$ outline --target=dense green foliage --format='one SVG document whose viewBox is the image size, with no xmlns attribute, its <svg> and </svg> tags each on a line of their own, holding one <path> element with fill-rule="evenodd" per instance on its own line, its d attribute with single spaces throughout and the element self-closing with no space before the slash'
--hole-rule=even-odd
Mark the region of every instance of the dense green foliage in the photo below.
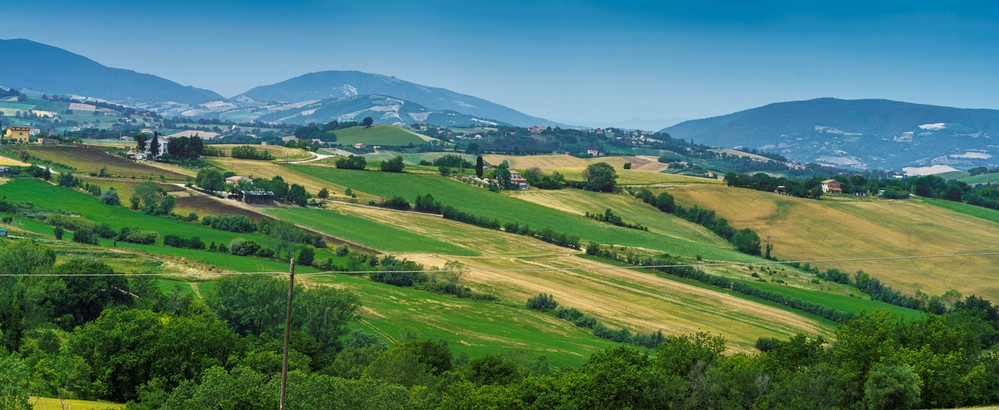
<svg viewBox="0 0 999 410">
<path fill-rule="evenodd" d="M 337 158 L 334 163 L 337 168 L 343 169 L 347 169 L 362 170 L 366 168 L 367 162 L 365 158 L 362 156 L 349 155 L 351 156 L 341 157 Z"/>
<path fill-rule="evenodd" d="M 583 178 L 586 189 L 598 192 L 613 192 L 616 187 L 617 174 L 612 166 L 603 162 L 588 165 L 583 172 Z"/>
<path fill-rule="evenodd" d="M 256 147 L 248 146 L 236 146 L 231 151 L 231 156 L 238 159 L 261 160 L 273 160 L 274 158 L 270 152 L 263 150 L 257 150 Z"/>
<path fill-rule="evenodd" d="M 611 330 L 575 309 L 560 306 L 551 295 L 532 297 L 528 305 L 592 330 L 597 336 L 655 347 L 652 353 L 622 346 L 596 353 L 580 367 L 553 369 L 545 360 L 512 353 L 455 359 L 445 341 L 406 337 L 388 347 L 362 332 L 349 333 L 347 325 L 358 308 L 358 298 L 340 287 L 295 287 L 289 385 L 290 408 L 309 408 L 342 405 L 354 408 L 868 408 L 951 407 L 999 403 L 999 357 L 991 351 L 999 333 L 999 309 L 987 301 L 968 297 L 943 314 L 907 320 L 879 311 L 863 313 L 839 325 L 833 344 L 803 336 L 760 342 L 766 353 L 724 355 L 725 340 L 712 335 L 666 336 L 656 333 L 649 339 L 637 339 L 631 332 Z M 75 260 L 56 266 L 53 252 L 28 241 L 0 241 L 0 273 L 28 275 L 0 278 L 0 328 L 4 349 L 0 349 L 0 403 L 19 409 L 31 394 L 132 402 L 136 408 L 272 408 L 277 398 L 284 305 L 289 283 L 266 276 L 237 275 L 221 278 L 204 303 L 177 293 L 165 294 L 142 278 L 74 276 L 85 273 L 111 273 L 110 268 L 98 262 Z M 400 259 L 383 260 L 378 264 L 401 272 L 416 267 Z M 61 277 L 31 276 L 49 272 L 65 274 Z"/>
<path fill-rule="evenodd" d="M 383 161 L 380 165 L 380 170 L 383 172 L 394 172 L 398 173 L 403 171 L 405 167 L 402 156 L 397 156 L 389 160 Z"/>
</svg>

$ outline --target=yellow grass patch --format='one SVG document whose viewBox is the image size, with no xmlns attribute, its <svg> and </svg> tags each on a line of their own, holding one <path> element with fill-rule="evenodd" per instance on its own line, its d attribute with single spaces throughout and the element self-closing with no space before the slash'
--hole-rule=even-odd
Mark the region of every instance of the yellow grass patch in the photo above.
<svg viewBox="0 0 999 410">
<path fill-rule="evenodd" d="M 53 398 L 31 397 L 28 399 L 34 410 L 61 410 L 65 409 L 80 410 L 110 410 L 125 409 L 126 405 L 122 404 L 103 402 L 79 400 L 74 400 Z"/>
<path fill-rule="evenodd" d="M 333 210 L 367 218 L 475 250 L 483 256 L 461 256 L 414 253 L 397 255 L 423 264 L 428 267 L 441 266 L 448 260 L 458 260 L 472 269 L 462 279 L 480 290 L 488 290 L 516 303 L 542 292 L 553 293 L 561 303 L 594 315 L 607 324 L 645 332 L 660 330 L 669 334 L 685 334 L 700 331 L 707 331 L 725 336 L 735 351 L 750 351 L 757 338 L 763 336 L 788 337 L 796 333 L 830 335 L 830 326 L 795 313 L 754 302 L 732 295 L 578 257 L 577 252 L 520 236 L 471 226 L 433 216 L 338 204 L 330 204 Z M 574 268 L 581 270 L 563 271 L 533 270 L 509 270 L 515 269 Z"/>
<path fill-rule="evenodd" d="M 966 215 L 915 201 L 901 201 L 862 199 L 826 199 L 819 201 L 797 198 L 750 190 L 719 186 L 691 185 L 669 189 L 684 206 L 697 204 L 714 210 L 737 228 L 749 227 L 757 231 L 762 238 L 771 237 L 776 257 L 786 260 L 831 259 L 964 253 L 999 250 L 999 225 Z M 910 291 L 921 290 L 932 295 L 955 289 L 966 295 L 975 294 L 999 301 L 999 256 L 976 257 L 817 263 L 821 268 L 836 268 L 851 274 L 861 269 L 890 284 Z"/>
<path fill-rule="evenodd" d="M 15 159 L 0 156 L 0 166 L 26 166 L 31 165 Z"/>
</svg>

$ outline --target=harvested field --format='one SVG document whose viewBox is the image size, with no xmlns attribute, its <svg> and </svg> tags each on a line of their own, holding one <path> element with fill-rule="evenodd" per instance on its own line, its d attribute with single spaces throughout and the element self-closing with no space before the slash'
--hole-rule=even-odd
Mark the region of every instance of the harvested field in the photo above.
<svg viewBox="0 0 999 410">
<path fill-rule="evenodd" d="M 685 206 L 696 204 L 714 210 L 737 228 L 749 227 L 757 231 L 761 237 L 771 236 L 776 257 L 786 260 L 831 259 L 986 252 L 999 250 L 999 224 L 977 217 L 931 205 L 918 200 L 886 200 L 834 198 L 818 201 L 791 197 L 745 189 L 703 185 L 691 185 L 668 189 Z M 862 270 L 892 286 L 912 292 L 917 289 L 935 296 L 954 288 L 966 295 L 977 294 L 995 301 L 999 299 L 999 256 L 978 257 L 817 263 L 822 268 L 836 268 L 849 273 Z"/>
<path fill-rule="evenodd" d="M 161 167 L 131 160 L 107 153 L 106 148 L 102 147 L 83 145 L 74 145 L 70 146 L 28 146 L 20 148 L 37 157 L 77 168 L 75 173 L 82 174 L 93 172 L 99 172 L 101 168 L 106 167 L 106 171 L 113 176 L 120 177 L 158 178 L 162 177 L 169 180 L 185 180 L 190 172 L 182 172 L 182 168 L 163 164 Z"/>
</svg>

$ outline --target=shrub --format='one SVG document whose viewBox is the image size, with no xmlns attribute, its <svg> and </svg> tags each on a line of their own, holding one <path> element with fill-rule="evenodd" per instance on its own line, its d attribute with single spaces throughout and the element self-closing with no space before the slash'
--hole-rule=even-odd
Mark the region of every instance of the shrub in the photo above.
<svg viewBox="0 0 999 410">
<path fill-rule="evenodd" d="M 391 209 L 401 210 L 405 210 L 407 211 L 411 209 L 411 206 L 407 200 L 403 197 L 399 196 L 395 196 L 387 199 L 383 199 L 377 203 L 378 206 Z"/>
<path fill-rule="evenodd" d="M 272 160 L 275 158 L 269 152 L 261 150 L 259 152 L 255 147 L 249 146 L 240 146 L 232 148 L 231 155 L 234 158 L 256 160 Z"/>
<path fill-rule="evenodd" d="M 311 266 L 314 261 L 315 253 L 313 249 L 309 247 L 303 247 L 299 252 L 296 261 L 299 264 L 305 266 Z"/>
<path fill-rule="evenodd" d="M 205 245 L 203 241 L 201 241 L 199 237 L 185 238 L 171 234 L 164 236 L 163 242 L 165 246 L 177 247 L 178 248 L 201 249 L 205 249 Z"/>
<path fill-rule="evenodd" d="M 542 293 L 528 299 L 526 305 L 527 308 L 532 309 L 545 311 L 552 310 L 558 307 L 558 302 L 554 299 L 553 295 Z"/>
<path fill-rule="evenodd" d="M 335 250 L 335 255 L 338 256 L 346 256 L 350 252 L 348 247 L 346 244 L 342 244 L 338 246 L 337 246 Z"/>
<path fill-rule="evenodd" d="M 135 228 L 124 227 L 118 232 L 117 239 L 120 241 L 137 244 L 154 244 L 158 237 L 158 233 L 151 231 L 141 231 Z"/>
<path fill-rule="evenodd" d="M 114 188 L 110 188 L 106 191 L 100 195 L 100 199 L 105 205 L 116 206 L 121 205 L 121 201 L 119 196 L 117 192 Z"/>
<path fill-rule="evenodd" d="M 94 245 L 98 244 L 100 238 L 95 229 L 91 226 L 87 227 L 82 227 L 74 231 L 73 242 L 85 244 L 89 244 Z"/>
<path fill-rule="evenodd" d="M 63 228 L 61 227 L 56 226 L 54 229 L 54 233 L 55 239 L 60 240 L 64 239 L 63 238 L 64 232 L 65 232 Z"/>
<path fill-rule="evenodd" d="M 255 255 L 262 247 L 255 241 L 242 238 L 235 238 L 230 243 L 229 248 L 229 252 L 234 255 L 241 256 L 246 256 Z"/>
<path fill-rule="evenodd" d="M 257 225 L 248 217 L 241 215 L 222 215 L 220 216 L 206 216 L 201 219 L 201 224 L 216 229 L 232 232 L 243 233 L 257 230 Z"/>
<path fill-rule="evenodd" d="M 351 155 L 346 157 L 340 157 L 335 160 L 335 164 L 336 168 L 345 169 L 353 169 L 362 170 L 366 168 L 367 162 L 365 158 L 362 156 Z"/>
<path fill-rule="evenodd" d="M 405 165 L 402 156 L 397 156 L 392 159 L 387 161 L 383 161 L 380 165 L 381 171 L 386 172 L 391 172 L 398 173 L 403 172 Z"/>
</svg>

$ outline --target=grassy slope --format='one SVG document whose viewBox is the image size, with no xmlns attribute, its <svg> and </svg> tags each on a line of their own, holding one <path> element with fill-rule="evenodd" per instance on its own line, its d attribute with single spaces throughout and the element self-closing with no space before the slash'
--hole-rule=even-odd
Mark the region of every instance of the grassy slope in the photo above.
<svg viewBox="0 0 999 410">
<path fill-rule="evenodd" d="M 358 293 L 361 297 L 360 327 L 387 341 L 399 340 L 409 331 L 425 337 L 446 339 L 454 353 L 467 353 L 473 356 L 519 349 L 535 354 L 547 355 L 553 363 L 559 365 L 580 364 L 593 352 L 616 344 L 593 336 L 584 329 L 578 328 L 567 322 L 516 306 L 493 302 L 482 302 L 437 295 L 417 290 L 391 286 L 343 275 L 303 276 L 305 281 L 343 286 Z"/>
<path fill-rule="evenodd" d="M 62 209 L 80 213 L 85 217 L 94 221 L 105 222 L 115 229 L 130 227 L 159 232 L 161 241 L 165 234 L 177 234 L 185 237 L 198 236 L 206 243 L 214 242 L 227 244 L 237 237 L 252 239 L 262 243 L 267 243 L 267 238 L 257 233 L 235 233 L 217 230 L 195 224 L 162 217 L 147 215 L 120 207 L 102 205 L 97 198 L 77 191 L 52 185 L 40 180 L 32 179 L 19 179 L 0 186 L 0 195 L 6 195 L 9 199 L 34 203 L 36 206 L 47 209 Z M 181 257 L 208 265 L 214 265 L 226 269 L 240 271 L 284 271 L 287 266 L 283 263 L 257 258 L 250 258 L 210 252 L 151 245 L 141 245 L 118 243 L 121 248 L 134 249 L 167 256 Z M 328 252 L 317 252 L 317 258 L 329 257 Z M 50 234 L 52 229 L 46 227 L 42 233 Z M 104 240 L 102 245 L 110 245 L 112 241 Z"/>
<path fill-rule="evenodd" d="M 774 254 L 781 259 L 796 260 L 943 254 L 992 251 L 999 242 L 999 225 L 977 218 L 915 201 L 896 201 L 836 198 L 817 201 L 790 197 L 745 189 L 701 185 L 678 187 L 670 190 L 681 204 L 688 205 L 695 203 L 715 210 L 737 227 L 751 227 L 763 237 L 770 235 L 775 246 Z M 851 273 L 861 269 L 892 285 L 911 291 L 918 289 L 931 294 L 939 294 L 954 288 L 965 294 L 978 294 L 999 301 L 999 285 L 994 279 L 999 272 L 997 257 L 974 257 L 970 258 L 843 262 L 820 263 L 821 268 L 835 268 Z"/>
<path fill-rule="evenodd" d="M 462 248 L 455 245 L 419 235 L 403 229 L 341 212 L 315 209 L 295 208 L 270 208 L 263 211 L 267 215 L 309 227 L 315 230 L 365 246 L 388 252 L 424 252 L 471 256 L 478 254 L 471 250 Z"/>
<path fill-rule="evenodd" d="M 525 223 L 535 228 L 548 228 L 605 244 L 614 244 L 658 250 L 677 255 L 693 257 L 699 254 L 710 259 L 747 260 L 753 259 L 730 250 L 711 247 L 694 246 L 688 241 L 606 224 L 567 214 L 554 209 L 520 200 L 510 196 L 499 194 L 439 176 L 423 174 L 396 174 L 368 171 L 343 170 L 325 167 L 288 165 L 290 169 L 377 196 L 389 196 L 400 195 L 412 202 L 416 196 L 431 193 L 438 201 L 476 215 L 494 217 L 503 222 Z"/>
<path fill-rule="evenodd" d="M 368 128 L 359 126 L 342 129 L 334 131 L 337 137 L 336 144 L 345 145 L 353 145 L 357 143 L 362 143 L 370 145 L 397 146 L 405 146 L 411 144 L 418 145 L 428 143 L 423 139 L 413 133 L 394 126 L 386 125 L 379 125 Z"/>
<path fill-rule="evenodd" d="M 940 199 L 926 198 L 920 197 L 915 200 L 924 202 L 928 204 L 964 214 L 999 224 L 999 210 L 995 210 L 977 206 Z"/>
<path fill-rule="evenodd" d="M 999 173 L 989 173 L 987 174 L 982 174 L 960 178 L 959 177 L 959 181 L 964 182 L 970 184 L 978 184 L 999 182 Z"/>
</svg>

